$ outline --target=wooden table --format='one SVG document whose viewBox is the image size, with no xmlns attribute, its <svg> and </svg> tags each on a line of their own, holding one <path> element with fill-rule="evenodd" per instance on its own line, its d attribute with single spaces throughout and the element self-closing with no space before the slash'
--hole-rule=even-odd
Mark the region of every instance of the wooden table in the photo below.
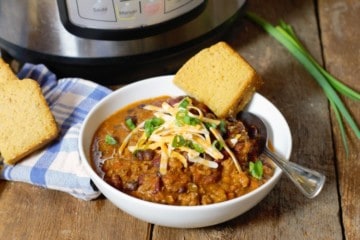
<svg viewBox="0 0 360 240">
<path fill-rule="evenodd" d="M 260 92 L 277 105 L 288 121 L 293 135 L 293 152 L 290 160 L 318 170 L 326 174 L 327 180 L 325 187 L 319 196 L 311 200 L 307 199 L 295 189 L 292 183 L 284 176 L 270 194 L 252 210 L 230 221 L 216 226 L 198 229 L 174 229 L 149 224 L 136 219 L 120 211 L 107 200 L 103 198 L 87 202 L 76 199 L 64 193 L 44 189 L 26 184 L 0 181 L 0 239 L 173 239 L 201 240 L 207 239 L 360 239 L 360 141 L 349 131 L 350 156 L 346 159 L 334 113 L 330 109 L 329 104 L 322 91 L 314 80 L 294 58 L 277 42 L 258 27 L 244 18 L 240 18 L 223 38 L 248 60 L 264 78 L 266 82 Z M 360 29 L 358 25 L 360 21 L 360 2 L 355 0 L 321 0 L 317 1 L 303 0 L 268 0 L 249 0 L 247 8 L 275 24 L 281 19 L 291 24 L 304 44 L 315 57 L 329 71 L 351 87 L 360 90 Z M 360 124 L 360 103 L 344 99 L 356 121 Z"/>
</svg>

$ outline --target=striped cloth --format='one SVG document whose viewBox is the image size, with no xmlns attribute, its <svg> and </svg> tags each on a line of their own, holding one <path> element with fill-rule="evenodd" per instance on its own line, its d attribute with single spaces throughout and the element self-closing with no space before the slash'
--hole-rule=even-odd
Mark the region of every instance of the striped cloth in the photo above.
<svg viewBox="0 0 360 240">
<path fill-rule="evenodd" d="M 55 75 L 51 72 L 43 65 L 39 65 L 25 64 L 18 74 L 19 79 L 27 78 L 31 78 L 38 81 L 51 110 L 61 130 L 59 139 L 54 141 L 44 149 L 34 153 L 14 166 L 10 166 L 4 165 L 0 172 L 0 178 L 12 181 L 20 181 L 47 188 L 66 192 L 78 198 L 85 200 L 90 200 L 98 197 L 100 193 L 93 185 L 83 166 L 78 153 L 77 146 L 78 135 L 83 121 L 90 109 L 101 99 L 111 92 L 111 90 L 92 82 L 77 78 L 66 78 L 57 80 Z"/>
</svg>

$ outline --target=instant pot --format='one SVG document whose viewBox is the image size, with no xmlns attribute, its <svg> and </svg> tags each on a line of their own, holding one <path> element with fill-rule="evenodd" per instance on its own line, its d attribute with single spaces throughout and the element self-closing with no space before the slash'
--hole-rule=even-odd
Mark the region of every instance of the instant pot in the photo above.
<svg viewBox="0 0 360 240">
<path fill-rule="evenodd" d="M 120 84 L 146 77 L 174 72 L 191 56 L 201 49 L 217 41 L 226 31 L 237 16 L 241 13 L 245 0 L 26 0 L 0 0 L 0 47 L 2 55 L 20 62 L 43 63 L 59 77 L 81 77 L 106 84 Z"/>
</svg>

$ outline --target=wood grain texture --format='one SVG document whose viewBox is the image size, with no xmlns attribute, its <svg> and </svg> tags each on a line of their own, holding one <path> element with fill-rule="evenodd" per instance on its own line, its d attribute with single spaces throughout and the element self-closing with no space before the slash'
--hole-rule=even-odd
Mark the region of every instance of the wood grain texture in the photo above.
<svg viewBox="0 0 360 240">
<path fill-rule="evenodd" d="M 322 34 L 323 46 L 325 65 L 328 71 L 349 86 L 360 91 L 360 49 L 359 45 L 360 37 L 360 29 L 359 25 L 360 19 L 360 2 L 349 0 L 343 1 L 329 0 L 324 1 L 319 1 L 319 17 Z M 337 122 L 334 115 L 332 114 L 334 136 L 336 155 L 338 176 L 341 200 L 342 216 L 344 228 L 344 234 L 346 239 L 358 239 L 360 235 L 360 178 L 359 174 L 360 170 L 360 141 L 347 127 L 350 155 L 346 157 Z M 343 98 L 347 107 L 353 116 L 357 123 L 360 123 L 360 102 L 356 102 Z"/>
<path fill-rule="evenodd" d="M 240 18 L 223 38 L 251 63 L 264 78 L 265 84 L 260 92 L 276 105 L 288 121 L 293 137 L 293 151 L 291 160 L 325 173 L 327 179 L 325 187 L 319 196 L 311 200 L 305 198 L 284 175 L 279 183 L 269 195 L 255 207 L 246 213 L 230 221 L 211 227 L 196 229 L 178 229 L 155 226 L 133 218 L 115 207 L 107 200 L 103 198 L 88 202 L 78 200 L 64 193 L 44 189 L 26 184 L 0 181 L 0 239 L 147 239 L 156 240 L 171 239 L 175 240 L 260 239 L 357 239 L 360 234 L 360 174 L 360 147 L 359 139 L 349 132 L 351 155 L 346 159 L 336 121 L 330 109 L 328 102 L 321 89 L 314 80 L 296 60 L 275 40 L 247 19 Z M 360 74 L 360 29 L 358 25 L 360 13 L 360 4 L 354 0 L 321 0 L 317 1 L 303 0 L 271 0 L 267 1 L 249 0 L 246 9 L 255 12 L 276 25 L 281 18 L 292 25 L 300 39 L 315 58 L 337 77 L 356 89 L 360 90 L 359 78 Z M 360 122 L 360 104 L 344 99 L 357 122 Z"/>
<path fill-rule="evenodd" d="M 275 40 L 247 20 L 241 19 L 235 24 L 233 31 L 226 36 L 225 40 L 238 50 L 257 70 L 266 82 L 260 92 L 273 102 L 282 112 L 289 123 L 293 138 L 293 153 L 290 160 L 318 170 L 326 174 L 327 182 L 323 191 L 315 200 L 309 200 L 302 196 L 287 178 L 283 177 L 275 189 L 258 206 L 247 213 L 231 221 L 212 228 L 189 230 L 179 230 L 155 227 L 154 239 L 167 239 L 171 236 L 180 236 L 175 239 L 342 239 L 342 232 L 339 215 L 340 211 L 334 162 L 334 156 L 328 103 L 322 91 L 313 79 L 295 59 Z M 315 6 L 312 1 L 248 1 L 248 10 L 253 11 L 276 25 L 281 18 L 292 25 L 302 41 L 312 54 L 321 62 L 321 47 L 315 12 Z"/>
<path fill-rule="evenodd" d="M 18 183 L 0 182 L 0 203 L 2 207 L 0 209 L 0 239 L 106 239 L 134 239 L 134 235 L 141 239 L 148 239 L 149 233 L 150 225 L 134 218 L 122 212 L 103 197 L 94 201 L 84 201 L 76 199 L 71 196 L 60 192 L 48 190 L 22 183 Z"/>
</svg>

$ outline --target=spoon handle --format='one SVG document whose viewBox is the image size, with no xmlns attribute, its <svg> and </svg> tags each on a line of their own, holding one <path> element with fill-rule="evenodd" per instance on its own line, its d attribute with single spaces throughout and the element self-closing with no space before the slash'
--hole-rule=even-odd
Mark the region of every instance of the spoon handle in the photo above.
<svg viewBox="0 0 360 240">
<path fill-rule="evenodd" d="M 292 162 L 284 160 L 284 159 L 276 154 L 277 153 L 272 152 L 267 148 L 265 148 L 264 153 L 267 156 L 278 166 L 283 170 L 298 188 L 306 197 L 310 198 L 314 198 L 319 194 L 322 189 L 325 182 L 326 177 L 322 174 L 316 171 L 307 168 Z"/>
</svg>

